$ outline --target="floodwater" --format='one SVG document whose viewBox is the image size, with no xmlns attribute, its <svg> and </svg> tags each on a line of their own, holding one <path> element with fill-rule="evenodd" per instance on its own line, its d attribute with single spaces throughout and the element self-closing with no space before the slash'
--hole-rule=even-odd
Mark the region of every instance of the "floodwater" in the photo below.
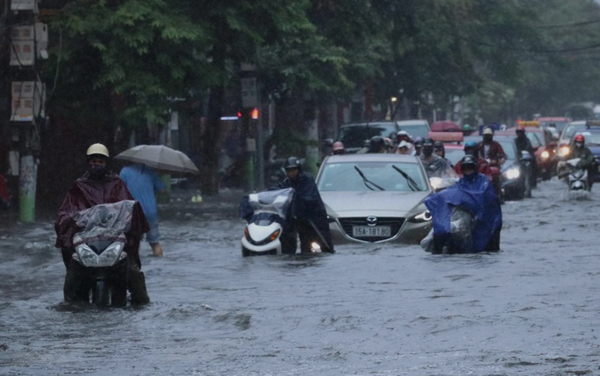
<svg viewBox="0 0 600 376">
<path fill-rule="evenodd" d="M 51 222 L 0 228 L 0 375 L 372 375 L 600 375 L 600 270 L 599 229 L 600 191 L 587 200 L 567 200 L 563 183 L 554 180 L 539 184 L 532 199 L 504 204 L 501 252 L 494 254 L 464 255 L 429 255 L 416 246 L 383 246 L 339 245 L 335 255 L 241 257 L 239 244 L 244 224 L 235 217 L 235 204 L 204 214 L 201 205 L 161 220 L 165 258 L 152 258 L 148 244 L 143 245 L 142 260 L 152 303 L 146 307 L 104 310 L 72 307 L 61 303 L 64 268 L 59 252 L 53 248 L 54 236 Z"/>
</svg>

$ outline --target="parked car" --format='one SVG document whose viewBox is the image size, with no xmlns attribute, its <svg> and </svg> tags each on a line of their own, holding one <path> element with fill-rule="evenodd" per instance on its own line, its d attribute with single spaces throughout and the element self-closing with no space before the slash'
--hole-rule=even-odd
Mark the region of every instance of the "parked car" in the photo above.
<svg viewBox="0 0 600 376">
<path fill-rule="evenodd" d="M 349 154 L 328 156 L 324 159 L 316 179 L 318 189 L 326 207 L 334 244 L 351 242 L 366 243 L 398 242 L 407 243 L 417 243 L 424 238 L 431 228 L 431 217 L 422 201 L 433 192 L 422 164 L 417 157 L 397 154 Z"/>
<path fill-rule="evenodd" d="M 346 124 L 341 126 L 338 134 L 337 141 L 341 141 L 344 145 L 346 153 L 355 153 L 359 150 L 364 147 L 366 141 L 370 140 L 374 136 L 388 137 L 394 140 L 397 133 L 400 129 L 396 122 L 390 121 L 384 122 L 374 122 L 354 123 Z M 325 145 L 332 147 L 334 140 L 330 139 L 325 140 Z"/>
</svg>

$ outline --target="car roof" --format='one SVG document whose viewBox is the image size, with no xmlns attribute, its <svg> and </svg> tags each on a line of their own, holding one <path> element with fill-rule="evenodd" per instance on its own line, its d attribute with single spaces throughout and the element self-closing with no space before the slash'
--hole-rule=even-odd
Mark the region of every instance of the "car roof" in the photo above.
<svg viewBox="0 0 600 376">
<path fill-rule="evenodd" d="M 396 123 L 391 121 L 376 121 L 372 122 L 365 122 L 349 123 L 341 125 L 341 127 L 365 126 L 389 126 L 396 127 Z"/>
<path fill-rule="evenodd" d="M 548 122 L 557 121 L 563 122 L 564 121 L 568 121 L 571 119 L 567 117 L 540 117 L 535 119 L 538 121 L 544 121 Z"/>
<path fill-rule="evenodd" d="M 396 121 L 397 126 L 420 125 L 424 124 L 429 125 L 428 121 L 424 119 L 410 119 L 412 120 L 408 120 Z"/>
<path fill-rule="evenodd" d="M 407 155 L 387 153 L 367 153 L 365 154 L 355 154 L 333 155 L 328 156 L 323 162 L 323 164 L 328 163 L 345 163 L 377 161 L 384 162 L 395 162 L 416 163 L 420 163 L 417 157 L 411 155 Z"/>
</svg>

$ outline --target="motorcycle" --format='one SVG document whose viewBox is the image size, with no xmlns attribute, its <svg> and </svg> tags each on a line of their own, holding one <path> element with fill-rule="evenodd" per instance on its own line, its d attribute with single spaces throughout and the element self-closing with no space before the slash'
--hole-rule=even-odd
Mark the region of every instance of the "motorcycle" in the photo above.
<svg viewBox="0 0 600 376">
<path fill-rule="evenodd" d="M 248 221 L 244 231 L 244 235 L 241 240 L 241 251 L 243 257 L 258 255 L 283 254 L 282 235 L 294 193 L 294 188 L 287 188 L 285 189 L 255 193 L 249 195 L 244 198 L 240 206 L 240 216 Z"/>
<path fill-rule="evenodd" d="M 486 251 L 495 251 L 499 250 L 501 224 L 502 223 L 500 203 L 488 178 L 482 176 L 475 181 L 468 183 L 462 181 L 428 197 L 424 203 L 432 215 L 433 228 L 427 236 L 421 241 L 421 245 L 424 250 L 433 254 L 475 253 Z"/>
<path fill-rule="evenodd" d="M 125 200 L 109 204 L 100 204 L 77 213 L 73 217 L 78 227 L 84 229 L 73 236 L 73 244 L 75 249 L 70 266 L 70 273 L 76 284 L 76 301 L 91 303 L 99 307 L 118 306 L 126 306 L 127 300 L 128 262 L 125 233 L 129 230 L 135 201 L 131 200 Z"/>
<path fill-rule="evenodd" d="M 578 168 L 577 165 L 581 158 L 574 158 L 568 160 L 559 162 L 558 168 L 559 172 L 558 175 L 565 178 L 567 183 L 569 192 L 584 192 L 589 190 L 588 175 L 588 170 L 586 169 Z"/>
</svg>

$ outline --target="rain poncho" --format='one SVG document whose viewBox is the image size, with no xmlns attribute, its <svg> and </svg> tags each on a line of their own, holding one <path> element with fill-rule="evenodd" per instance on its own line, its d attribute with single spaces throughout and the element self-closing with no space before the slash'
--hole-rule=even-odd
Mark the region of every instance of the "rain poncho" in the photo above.
<svg viewBox="0 0 600 376">
<path fill-rule="evenodd" d="M 79 212 L 99 204 L 113 203 L 125 200 L 134 200 L 122 179 L 111 173 L 101 180 L 91 180 L 87 171 L 81 178 L 77 179 L 67 194 L 59 210 L 55 223 L 55 229 L 57 236 L 55 246 L 65 251 L 73 247 L 73 235 L 82 230 L 76 223 L 74 216 Z M 138 265 L 141 266 L 138 250 L 141 236 L 149 230 L 148 223 L 140 205 L 136 203 L 133 209 L 133 215 L 130 229 L 126 234 L 128 247 L 126 248 Z"/>
<path fill-rule="evenodd" d="M 260 192 L 244 196 L 240 204 L 239 209 L 240 217 L 249 222 L 262 219 L 267 219 L 275 221 L 285 226 L 294 192 L 294 188 L 285 188 L 287 189 Z"/>
<path fill-rule="evenodd" d="M 475 253 L 485 251 L 487 246 L 495 232 L 500 230 L 502 223 L 502 214 L 499 200 L 489 180 L 485 175 L 478 173 L 471 177 L 462 178 L 454 185 L 427 198 L 424 203 L 432 215 L 434 239 L 447 245 L 451 248 L 460 248 L 462 244 L 452 244 L 452 220 L 456 218 L 454 208 L 459 206 L 472 214 L 475 218 L 475 223 L 472 232 L 472 246 L 470 252 Z"/>
<path fill-rule="evenodd" d="M 277 188 L 281 189 L 286 188 L 294 188 L 295 194 L 292 203 L 291 214 L 294 219 L 305 220 L 313 223 L 322 236 L 322 240 L 326 242 L 333 251 L 333 245 L 329 225 L 327 221 L 327 213 L 325 207 L 318 190 L 314 179 L 305 172 L 301 172 L 296 179 L 292 180 L 288 178 L 279 183 Z"/>
<path fill-rule="evenodd" d="M 166 188 L 165 184 L 161 181 L 153 169 L 141 164 L 128 166 L 123 168 L 120 173 L 120 177 L 124 180 L 128 188 L 135 200 L 139 201 L 147 218 L 148 222 L 158 221 L 158 215 L 155 191 L 160 191 Z"/>
</svg>

